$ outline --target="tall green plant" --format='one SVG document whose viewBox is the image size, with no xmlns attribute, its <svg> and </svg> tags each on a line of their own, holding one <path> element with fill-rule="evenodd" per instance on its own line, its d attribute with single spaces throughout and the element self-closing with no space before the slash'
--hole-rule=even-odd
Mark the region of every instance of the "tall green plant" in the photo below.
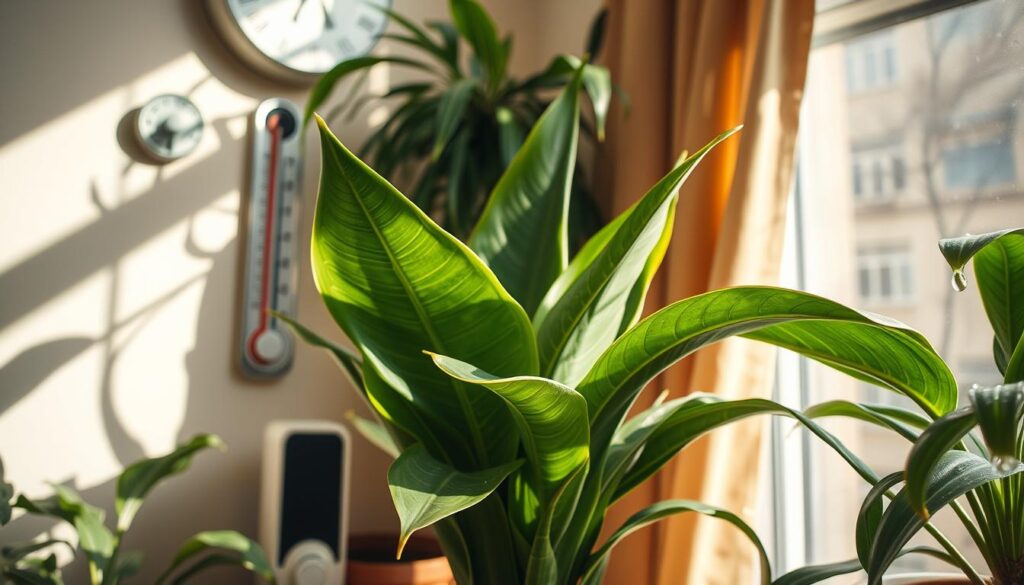
<svg viewBox="0 0 1024 585">
<path fill-rule="evenodd" d="M 373 132 L 360 153 L 385 178 L 417 174 L 409 197 L 423 210 L 437 218 L 445 229 L 464 240 L 482 212 L 488 195 L 549 103 L 548 92 L 566 86 L 579 64 L 578 58 L 566 55 L 555 57 L 544 70 L 519 80 L 508 71 L 512 48 L 512 36 L 502 38 L 490 14 L 475 0 L 450 0 L 451 22 L 430 22 L 421 27 L 396 11 L 384 10 L 401 31 L 384 37 L 415 51 L 410 57 L 366 56 L 342 62 L 322 77 L 312 91 L 306 111 L 307 122 L 342 80 L 384 62 L 426 74 L 426 79 L 393 85 L 382 97 L 347 98 L 328 118 L 341 117 L 351 120 L 373 102 L 388 103 L 392 113 L 386 122 Z M 602 141 L 612 92 L 611 75 L 606 68 L 588 64 L 584 69 L 584 84 L 592 102 L 594 127 L 584 124 L 587 135 Z M 581 173 L 573 184 L 571 227 L 574 242 L 591 234 L 600 226 L 600 218 Z M 605 17 L 603 11 L 594 22 L 586 50 L 591 57 L 596 57 L 602 42 Z M 354 82 L 353 90 L 363 88 L 360 81 Z"/>
<path fill-rule="evenodd" d="M 1022 478 L 1024 451 L 1024 285 L 1024 229 L 1019 228 L 939 241 L 940 250 L 953 271 L 953 286 L 961 292 L 967 288 L 966 266 L 972 260 L 979 293 L 994 334 L 992 348 L 995 365 L 1004 377 L 1002 386 L 970 388 L 965 406 L 949 413 L 930 413 L 928 418 L 897 408 L 834 402 L 811 408 L 809 416 L 850 416 L 889 428 L 913 443 L 904 470 L 877 481 L 862 505 L 857 522 L 857 560 L 848 562 L 845 572 L 866 569 L 871 584 L 878 583 L 909 540 L 927 524 L 929 518 L 942 508 L 951 507 L 985 560 L 987 572 L 971 566 L 950 544 L 948 559 L 961 568 L 974 585 L 983 585 L 986 572 L 994 585 L 1024 584 L 1024 484 Z M 840 564 L 820 567 L 822 578 L 839 570 Z"/>
<path fill-rule="evenodd" d="M 730 129 L 684 160 L 570 258 L 565 230 L 579 123 L 577 109 L 587 70 L 578 67 L 569 83 L 539 119 L 496 186 L 466 245 L 442 228 L 340 143 L 319 117 L 323 163 L 312 237 L 313 274 L 324 304 L 358 351 L 353 352 L 293 323 L 298 335 L 331 353 L 371 407 L 377 420 L 356 420 L 356 428 L 396 458 L 387 476 L 402 528 L 397 551 L 415 529 L 434 526 L 460 584 L 599 583 L 614 545 L 634 530 L 672 514 L 700 513 L 730 522 L 750 537 L 762 561 L 762 582 L 770 583 L 771 571 L 761 542 L 742 519 L 724 510 L 686 500 L 663 501 L 636 514 L 603 543 L 597 541 L 608 508 L 695 439 L 718 427 L 759 413 L 796 418 L 873 483 L 879 478 L 843 445 L 804 414 L 764 399 L 725 401 L 706 395 L 663 401 L 629 418 L 626 414 L 649 381 L 680 359 L 729 336 L 742 336 L 786 348 L 909 397 L 937 417 L 956 406 L 956 385 L 949 371 L 922 336 L 902 325 L 800 291 L 754 286 L 725 289 L 678 301 L 641 320 L 645 295 L 670 241 L 680 186 L 711 149 L 737 132 Z"/>
<path fill-rule="evenodd" d="M 124 470 L 117 480 L 115 508 L 117 516 L 113 532 L 106 524 L 104 511 L 84 501 L 76 491 L 67 486 L 55 485 L 53 495 L 44 499 L 31 499 L 22 494 L 15 497 L 14 488 L 4 480 L 2 463 L 0 463 L 0 526 L 10 521 L 12 507 L 21 509 L 30 514 L 52 517 L 72 525 L 78 536 L 77 549 L 85 554 L 91 585 L 114 585 L 135 574 L 141 567 L 142 553 L 122 551 L 122 541 L 150 490 L 163 480 L 187 470 L 195 454 L 211 447 L 224 448 L 222 441 L 214 435 L 198 435 L 165 456 L 138 461 Z M 240 567 L 252 572 L 268 583 L 276 582 L 271 567 L 260 545 L 234 530 L 201 532 L 191 537 L 176 554 L 171 564 L 157 580 L 156 585 L 180 585 L 210 567 L 227 565 Z M 76 548 L 64 540 L 47 540 L 3 547 L 0 551 L 0 575 L 5 583 L 17 585 L 63 585 L 55 553 L 40 558 L 39 553 L 62 545 L 76 553 Z"/>
</svg>

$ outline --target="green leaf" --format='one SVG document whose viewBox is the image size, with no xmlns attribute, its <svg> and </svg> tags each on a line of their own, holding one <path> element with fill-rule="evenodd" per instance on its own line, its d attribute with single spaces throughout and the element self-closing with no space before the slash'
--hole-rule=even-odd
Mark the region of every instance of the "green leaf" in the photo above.
<svg viewBox="0 0 1024 585">
<path fill-rule="evenodd" d="M 437 32 L 443 40 L 442 50 L 447 62 L 451 65 L 453 71 L 457 77 L 461 75 L 460 71 L 459 50 L 459 37 L 458 32 L 455 27 L 451 23 L 440 21 L 428 21 L 427 26 Z"/>
<path fill-rule="evenodd" d="M 948 451 L 941 458 L 924 483 L 929 486 L 926 501 L 926 511 L 933 513 L 969 491 L 989 482 L 1023 471 L 1024 467 L 1019 465 L 1009 473 L 1000 473 L 987 461 L 973 454 L 963 451 Z M 924 519 L 913 507 L 907 497 L 908 484 L 894 498 L 883 515 L 877 530 L 870 557 L 870 562 L 867 568 L 870 585 L 877 585 L 902 548 L 924 524 Z"/>
<path fill-rule="evenodd" d="M 918 414 L 907 410 L 879 405 L 863 404 L 840 400 L 834 400 L 812 405 L 804 411 L 809 418 L 814 418 L 838 416 L 852 418 L 892 430 L 911 442 L 916 441 L 921 431 L 931 423 L 928 419 Z"/>
<path fill-rule="evenodd" d="M 0 526 L 6 525 L 11 520 L 12 514 L 12 509 L 11 502 L 14 497 L 14 489 L 12 484 L 6 481 L 4 467 L 2 458 L 0 458 Z"/>
<path fill-rule="evenodd" d="M 954 285 L 961 289 L 966 287 L 965 266 L 973 257 L 975 275 L 986 312 L 1003 355 L 1009 356 L 1014 352 L 1024 335 L 1024 228 L 1016 228 L 963 237 L 944 239 L 939 242 L 940 250 L 954 272 Z M 1013 373 L 1024 380 L 1024 370 Z M 1021 381 L 1008 376 L 1006 382 Z"/>
<path fill-rule="evenodd" d="M 658 401 L 647 409 L 633 416 L 616 430 L 606 456 L 601 474 L 603 484 L 602 491 L 607 493 L 614 490 L 626 472 L 636 461 L 651 435 L 659 429 L 661 425 L 680 409 L 685 408 L 690 401 L 701 401 L 704 395 L 697 394 L 665 402 Z"/>
<path fill-rule="evenodd" d="M 54 489 L 54 496 L 41 500 L 31 500 L 23 496 L 19 496 L 15 506 L 32 514 L 49 516 L 63 520 L 74 526 L 79 539 L 78 546 L 86 555 L 93 583 L 102 582 L 115 548 L 116 538 L 105 525 L 105 512 L 101 509 L 86 503 L 76 491 L 69 487 L 57 485 Z"/>
<path fill-rule="evenodd" d="M 204 449 L 213 447 L 223 450 L 224 445 L 220 438 L 214 435 L 204 434 L 194 437 L 186 443 L 178 446 L 172 453 L 161 457 L 141 460 L 127 467 L 118 477 L 115 507 L 117 514 L 117 528 L 121 533 L 128 529 L 150 490 L 159 482 L 173 475 L 179 474 L 188 469 L 195 454 Z"/>
<path fill-rule="evenodd" d="M 252 572 L 268 583 L 276 583 L 272 567 L 260 545 L 242 534 L 231 530 L 201 532 L 191 537 L 178 551 L 171 564 L 157 580 L 157 585 L 165 583 L 179 584 L 185 581 L 197 573 L 209 567 L 225 565 L 236 566 Z M 209 555 L 194 563 L 189 567 L 181 571 L 186 563 L 197 559 L 201 555 Z M 182 572 L 172 581 L 168 581 L 178 570 Z"/>
<path fill-rule="evenodd" d="M 670 240 L 679 188 L 696 166 L 711 149 L 736 132 L 738 128 L 722 134 L 678 166 L 661 180 L 633 207 L 597 236 L 598 243 L 588 245 L 551 287 L 534 319 L 541 364 L 541 374 L 574 386 L 580 382 L 601 355 L 622 333 L 635 324 L 642 311 L 647 289 L 664 256 Z"/>
<path fill-rule="evenodd" d="M 435 457 L 447 459 L 464 468 L 485 467 L 511 460 L 515 456 L 516 434 L 503 401 L 489 393 L 475 391 L 441 373 L 421 351 L 431 350 L 466 361 L 502 376 L 536 373 L 537 367 L 535 344 L 527 316 L 486 267 L 468 248 L 438 226 L 397 190 L 348 151 L 321 122 L 323 159 L 321 185 L 313 223 L 312 258 L 316 285 L 331 314 L 362 353 L 368 393 L 393 389 L 405 402 L 390 399 L 389 405 L 408 410 L 401 426 L 430 448 Z M 437 436 L 437 441 L 428 440 L 424 428 Z M 369 369 L 380 377 L 371 385 Z"/>
<path fill-rule="evenodd" d="M 564 479 L 545 506 L 532 542 L 525 581 L 525 585 L 546 585 L 556 582 L 559 572 L 558 561 L 552 544 L 555 520 L 559 510 L 567 508 L 564 499 L 574 493 L 579 481 L 585 473 L 586 463 L 575 469 L 571 474 Z"/>
<path fill-rule="evenodd" d="M 772 414 L 794 418 L 840 455 L 861 477 L 873 484 L 879 479 L 870 468 L 833 436 L 804 414 L 772 401 L 763 399 L 749 399 L 729 401 L 707 394 L 694 394 L 687 397 L 685 403 L 673 410 L 648 437 L 639 456 L 616 488 L 614 499 L 620 498 L 652 475 L 678 452 L 708 432 L 720 427 L 755 415 Z"/>
<path fill-rule="evenodd" d="M 512 111 L 503 106 L 497 108 L 495 115 L 498 126 L 499 138 L 499 146 L 502 162 L 505 167 L 509 165 L 522 145 L 524 140 L 523 132 Z"/>
<path fill-rule="evenodd" d="M 555 57 L 544 71 L 528 79 L 518 86 L 517 91 L 527 91 L 539 88 L 558 86 L 565 82 L 566 78 L 582 67 L 582 82 L 590 100 L 594 111 L 598 140 L 603 141 L 605 137 L 606 123 L 613 91 L 610 71 L 604 67 L 587 63 L 572 55 L 560 55 Z"/>
<path fill-rule="evenodd" d="M 436 122 L 436 131 L 432 153 L 432 157 L 436 161 L 446 147 L 465 116 L 466 108 L 469 104 L 476 86 L 476 81 L 468 79 L 462 79 L 451 85 L 442 95 L 440 99 Z"/>
<path fill-rule="evenodd" d="M 119 582 L 123 579 L 131 577 L 138 573 L 141 569 L 144 556 L 141 552 L 135 551 L 120 554 L 116 572 L 116 578 L 115 582 Z"/>
<path fill-rule="evenodd" d="M 801 292 L 778 288 L 749 286 L 714 291 L 674 303 L 641 321 L 612 344 L 598 360 L 577 389 L 587 398 L 592 425 L 592 443 L 599 451 L 605 447 L 628 409 L 644 386 L 664 369 L 696 350 L 730 336 L 741 335 L 789 349 L 864 380 L 869 380 L 909 396 L 929 412 L 944 413 L 956 406 L 957 385 L 946 365 L 920 334 L 897 322 L 858 312 L 826 299 Z"/>
<path fill-rule="evenodd" d="M 761 583 L 771 584 L 771 569 L 767 554 L 755 531 L 738 516 L 726 510 L 698 502 L 686 500 L 667 500 L 653 504 L 631 516 L 590 558 L 582 580 L 587 581 L 591 572 L 597 570 L 601 565 L 604 559 L 622 539 L 639 529 L 671 515 L 689 512 L 695 512 L 711 517 L 719 518 L 728 522 L 743 532 L 757 548 L 760 560 Z"/>
<path fill-rule="evenodd" d="M 519 430 L 527 462 L 525 470 L 532 477 L 534 487 L 539 490 L 542 504 L 546 505 L 566 479 L 587 463 L 589 452 L 589 430 L 585 399 L 573 389 L 548 379 L 528 376 L 499 378 L 472 365 L 443 355 L 430 354 L 436 365 L 447 374 L 459 380 L 485 388 L 503 399 L 509 406 Z"/>
<path fill-rule="evenodd" d="M 921 434 L 908 455 L 905 472 L 906 485 L 904 489 L 907 501 L 924 519 L 928 520 L 928 510 L 926 506 L 926 495 L 928 491 L 930 478 L 935 475 L 937 466 L 951 449 L 958 445 L 977 423 L 973 408 L 967 407 L 953 412 L 935 421 Z"/>
<path fill-rule="evenodd" d="M 408 539 L 413 532 L 475 505 L 481 502 L 495 490 L 507 476 L 522 464 L 521 459 L 481 471 L 462 472 L 434 458 L 421 446 L 414 446 L 405 450 L 394 462 L 388 472 L 388 482 L 392 497 L 401 522 L 401 530 L 397 554 L 399 559 Z"/>
<path fill-rule="evenodd" d="M 550 285 L 566 267 L 568 260 L 567 222 L 570 190 L 575 167 L 579 127 L 579 79 L 567 86 L 536 123 L 495 187 L 469 239 L 469 245 L 488 265 L 502 283 L 530 315 L 534 312 Z"/>
<path fill-rule="evenodd" d="M 303 120 L 304 125 L 307 124 L 317 110 L 327 99 L 337 84 L 351 74 L 368 68 L 381 63 L 387 63 L 407 66 L 426 71 L 431 71 L 430 67 L 419 61 L 401 57 L 366 56 L 343 61 L 319 78 L 311 91 L 306 107 Z"/>
<path fill-rule="evenodd" d="M 884 477 L 874 484 L 866 496 L 858 513 L 855 534 L 855 542 L 859 566 L 865 567 L 869 565 L 871 551 L 883 513 L 883 505 L 886 492 L 899 483 L 903 481 L 903 472 L 899 471 Z"/>
<path fill-rule="evenodd" d="M 400 448 L 385 426 L 378 422 L 360 417 L 353 411 L 347 411 L 346 417 L 351 425 L 369 442 L 393 458 L 397 458 L 401 452 Z"/>
<path fill-rule="evenodd" d="M 490 91 L 494 92 L 499 88 L 505 77 L 508 57 L 505 46 L 500 40 L 494 23 L 490 16 L 476 0 L 450 0 L 450 10 L 456 28 L 473 50 L 478 61 L 485 71 Z"/>
<path fill-rule="evenodd" d="M 357 353 L 341 345 L 335 343 L 322 337 L 286 315 L 277 311 L 272 311 L 273 315 L 287 324 L 297 336 L 310 345 L 324 349 L 331 355 L 348 380 L 356 390 L 365 393 L 361 359 Z"/>
<path fill-rule="evenodd" d="M 75 553 L 75 549 L 73 545 L 67 541 L 58 539 L 49 539 L 43 541 L 30 543 L 19 545 L 6 545 L 0 548 L 0 553 L 3 563 L 8 564 L 12 564 L 35 552 L 59 545 L 65 545 L 73 557 Z"/>
<path fill-rule="evenodd" d="M 1016 459 L 1020 422 L 1024 414 L 1024 381 L 1014 384 L 1000 385 L 984 388 L 976 386 L 970 389 L 969 394 L 976 421 L 981 431 L 992 458 L 997 465 L 1010 464 Z"/>
<path fill-rule="evenodd" d="M 592 22 L 588 35 L 586 46 L 586 54 L 592 59 L 597 59 L 603 47 L 608 15 L 608 9 L 604 6 L 597 14 Z"/>
<path fill-rule="evenodd" d="M 782 576 L 774 581 L 772 585 L 812 585 L 836 576 L 854 573 L 863 569 L 857 558 L 845 561 L 801 567 Z M 922 554 L 936 558 L 955 566 L 955 562 L 944 552 L 928 547 L 923 546 L 906 549 L 900 553 L 901 557 L 908 554 Z"/>
</svg>

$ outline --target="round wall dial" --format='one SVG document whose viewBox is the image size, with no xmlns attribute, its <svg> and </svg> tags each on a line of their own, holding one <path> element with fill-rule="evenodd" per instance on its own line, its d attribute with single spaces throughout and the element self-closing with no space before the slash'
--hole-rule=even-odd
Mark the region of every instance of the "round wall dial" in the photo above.
<svg viewBox="0 0 1024 585">
<path fill-rule="evenodd" d="M 194 151 L 201 140 L 204 127 L 204 121 L 197 107 L 189 100 L 183 96 L 167 94 L 155 97 L 140 108 L 135 123 L 135 132 L 141 146 L 147 154 L 160 161 L 165 162 L 180 158 Z"/>
<path fill-rule="evenodd" d="M 298 83 L 310 83 L 340 62 L 367 54 L 374 46 L 387 25 L 388 19 L 385 9 L 390 8 L 391 0 L 207 0 L 208 10 L 216 27 L 239 56 L 261 71 L 282 80 Z"/>
</svg>

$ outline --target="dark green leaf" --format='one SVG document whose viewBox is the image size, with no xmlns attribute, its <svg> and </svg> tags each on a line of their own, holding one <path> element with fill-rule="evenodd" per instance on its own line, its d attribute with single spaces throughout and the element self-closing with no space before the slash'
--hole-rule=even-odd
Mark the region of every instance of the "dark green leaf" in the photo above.
<svg viewBox="0 0 1024 585">
<path fill-rule="evenodd" d="M 596 60 L 600 55 L 604 43 L 608 14 L 608 9 L 604 7 L 598 12 L 591 25 L 586 44 L 586 53 L 590 59 Z"/>
<path fill-rule="evenodd" d="M 568 263 L 567 221 L 570 189 L 575 167 L 579 124 L 579 79 L 566 87 L 541 117 L 497 184 L 469 240 L 469 244 L 494 272 L 497 277 L 529 314 L 533 313 L 548 289 Z"/>
<path fill-rule="evenodd" d="M 698 502 L 686 500 L 666 500 L 654 504 L 638 512 L 628 519 L 590 558 L 583 580 L 587 580 L 590 573 L 600 567 L 604 559 L 623 538 L 645 526 L 671 515 L 689 512 L 695 512 L 727 521 L 742 531 L 756 547 L 760 558 L 760 582 L 766 584 L 771 583 L 771 569 L 767 554 L 755 531 L 738 516 L 726 510 Z"/>
<path fill-rule="evenodd" d="M 415 445 L 402 452 L 389 469 L 388 482 L 394 503 L 401 521 L 401 532 L 397 553 L 399 558 L 409 537 L 415 531 L 433 524 L 442 519 L 480 503 L 496 489 L 507 476 L 523 463 L 519 460 L 480 471 L 462 472 L 430 456 L 424 448 Z"/>
<path fill-rule="evenodd" d="M 407 66 L 423 70 L 430 71 L 430 67 L 416 60 L 398 57 L 365 56 L 341 62 L 321 77 L 311 91 L 304 115 L 304 124 L 308 123 L 320 106 L 324 103 L 338 83 L 353 73 L 371 67 L 380 63 L 388 63 Z"/>
<path fill-rule="evenodd" d="M 181 473 L 189 468 L 193 457 L 197 452 L 209 448 L 224 449 L 224 445 L 220 438 L 214 435 L 205 434 L 196 436 L 186 443 L 178 446 L 172 453 L 161 457 L 141 460 L 127 467 L 118 478 L 115 505 L 117 516 L 117 529 L 122 532 L 127 530 L 150 490 L 159 482 L 173 475 Z"/>
<path fill-rule="evenodd" d="M 967 407 L 953 412 L 937 420 L 922 433 L 912 448 L 908 456 L 905 471 L 906 485 L 904 489 L 906 501 L 927 521 L 926 495 L 929 489 L 930 478 L 935 476 L 935 468 L 951 449 L 957 446 L 977 423 L 973 408 Z"/>
<path fill-rule="evenodd" d="M 437 351 L 478 365 L 498 375 L 532 374 L 537 371 L 535 346 L 529 320 L 491 273 L 463 244 L 440 228 L 391 185 L 351 154 L 321 122 L 323 161 L 321 186 L 313 223 L 312 255 L 316 285 L 333 317 L 361 351 L 368 392 L 390 388 L 405 399 L 403 406 L 422 420 L 414 429 L 409 416 L 398 424 L 432 449 L 446 449 L 432 454 L 466 468 L 485 467 L 511 460 L 515 456 L 516 433 L 504 403 L 497 397 L 456 382 L 437 369 L 422 350 Z M 381 384 L 370 384 L 369 369 L 378 373 Z M 443 440 L 428 441 L 424 427 Z M 396 413 L 381 413 L 392 420 Z"/>
<path fill-rule="evenodd" d="M 450 0 L 450 8 L 454 23 L 461 36 L 465 39 L 473 50 L 476 58 L 485 71 L 490 91 L 495 92 L 504 80 L 508 56 L 504 45 L 500 40 L 494 22 L 481 5 L 475 0 Z"/>
<path fill-rule="evenodd" d="M 65 521 L 74 526 L 79 539 L 78 546 L 86 555 L 94 583 L 102 582 L 115 548 L 116 538 L 104 524 L 105 514 L 103 510 L 84 502 L 76 491 L 66 486 L 54 486 L 55 495 L 42 500 L 32 500 L 20 495 L 15 506 L 33 514 L 54 517 Z"/>
<path fill-rule="evenodd" d="M 683 162 L 661 180 L 637 203 L 595 237 L 596 242 L 585 247 L 565 272 L 553 283 L 534 318 L 542 374 L 573 386 L 579 383 L 605 350 L 629 328 L 634 325 L 642 312 L 647 289 L 667 249 L 674 223 L 674 213 L 680 186 L 709 151 L 739 129 L 735 129 L 721 135 Z"/>
<path fill-rule="evenodd" d="M 472 97 L 477 82 L 467 79 L 454 82 L 441 96 L 437 113 L 436 130 L 432 153 L 432 157 L 436 161 L 446 147 L 465 116 L 465 111 Z"/>
<path fill-rule="evenodd" d="M 933 513 L 969 491 L 992 481 L 1024 470 L 1024 466 L 1018 466 L 1009 473 L 1000 473 L 987 461 L 973 454 L 963 451 L 948 451 L 941 458 L 924 483 L 929 486 L 926 501 L 927 513 Z M 870 585 L 877 585 L 902 548 L 924 524 L 924 518 L 916 511 L 907 498 L 909 484 L 893 499 L 883 515 L 878 527 L 870 557 L 870 563 L 867 567 Z"/>
<path fill-rule="evenodd" d="M 507 167 L 511 162 L 517 152 L 522 145 L 524 138 L 522 130 L 512 111 L 507 108 L 502 106 L 497 109 L 495 115 L 499 133 L 499 146 L 503 165 Z"/>
<path fill-rule="evenodd" d="M 845 561 L 802 567 L 786 574 L 774 581 L 772 585 L 812 585 L 836 576 L 858 572 L 863 568 L 857 558 Z M 906 549 L 900 553 L 901 557 L 908 554 L 921 554 L 933 557 L 955 566 L 955 562 L 944 552 L 928 547 L 923 546 Z"/>
<path fill-rule="evenodd" d="M 115 582 L 119 582 L 123 579 L 126 579 L 138 573 L 141 568 L 144 557 L 142 553 L 137 551 L 119 554 L 119 561 L 117 565 L 116 576 Z"/>
<path fill-rule="evenodd" d="M 865 498 L 858 513 L 855 534 L 855 541 L 859 565 L 865 567 L 869 565 L 871 551 L 883 513 L 884 495 L 893 487 L 903 481 L 903 472 L 899 471 L 889 475 L 881 479 L 872 486 Z"/>
<path fill-rule="evenodd" d="M 913 412 L 893 407 L 887 407 L 880 405 L 861 404 L 842 400 L 834 400 L 810 406 L 805 410 L 805 414 L 811 418 L 838 416 L 853 418 L 892 430 L 912 442 L 916 440 L 921 430 L 927 427 L 930 422 L 927 418 Z"/>
<path fill-rule="evenodd" d="M 1017 456 L 1020 419 L 1024 416 L 1024 381 L 1014 384 L 999 385 L 992 387 L 973 387 L 969 393 L 976 421 L 982 433 L 994 462 L 998 465 L 1006 464 L 1010 466 Z"/>
</svg>

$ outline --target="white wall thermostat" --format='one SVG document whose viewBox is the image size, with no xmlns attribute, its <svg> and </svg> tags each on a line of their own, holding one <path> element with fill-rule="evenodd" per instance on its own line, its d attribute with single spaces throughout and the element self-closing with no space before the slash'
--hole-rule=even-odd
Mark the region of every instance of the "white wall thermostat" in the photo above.
<svg viewBox="0 0 1024 585">
<path fill-rule="evenodd" d="M 214 25 L 230 48 L 251 66 L 268 75 L 287 82 L 309 84 L 339 62 L 367 54 L 374 46 L 386 27 L 388 18 L 383 8 L 389 8 L 392 0 L 207 0 L 207 8 Z"/>
<path fill-rule="evenodd" d="M 270 312 L 275 311 L 294 317 L 297 300 L 297 239 L 301 168 L 300 149 L 301 115 L 297 106 L 288 100 L 276 98 L 263 101 L 255 111 L 252 128 L 251 174 L 248 187 L 247 212 L 244 217 L 246 244 L 243 272 L 240 351 L 242 372 L 252 378 L 270 378 L 282 375 L 291 367 L 294 349 L 294 339 L 287 327 Z"/>
<path fill-rule="evenodd" d="M 155 97 L 142 106 L 135 117 L 134 129 L 136 138 L 146 154 L 160 162 L 169 162 L 185 156 L 195 150 L 201 140 L 204 127 L 204 121 L 199 110 L 188 98 L 179 95 L 168 94 Z"/>
<path fill-rule="evenodd" d="M 265 432 L 262 468 L 260 540 L 274 569 L 278 585 L 336 585 L 343 582 L 346 558 L 347 534 L 349 458 L 349 437 L 344 427 L 336 423 L 325 421 L 278 421 L 269 424 Z"/>
</svg>

